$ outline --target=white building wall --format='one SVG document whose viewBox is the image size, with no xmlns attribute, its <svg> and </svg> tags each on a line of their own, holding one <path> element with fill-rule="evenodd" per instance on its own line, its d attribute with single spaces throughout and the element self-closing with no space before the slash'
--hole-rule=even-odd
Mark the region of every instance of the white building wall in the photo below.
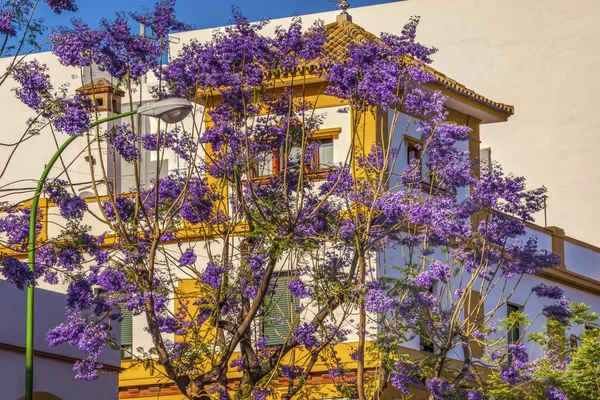
<svg viewBox="0 0 600 400">
<path fill-rule="evenodd" d="M 600 4 L 591 0 L 579 0 L 577 6 L 558 0 L 520 2 L 516 0 L 462 0 L 455 2 L 440 0 L 407 0 L 402 2 L 350 9 L 354 22 L 375 33 L 382 31 L 398 33 L 411 15 L 422 15 L 419 41 L 441 48 L 433 66 L 462 83 L 495 100 L 506 101 L 516 106 L 516 114 L 506 123 L 482 126 L 482 147 L 491 147 L 494 160 L 500 161 L 508 171 L 527 176 L 531 186 L 547 185 L 550 192 L 548 224 L 563 227 L 569 234 L 597 244 L 600 240 L 600 210 L 595 204 L 597 185 L 588 184 L 599 180 L 600 159 L 592 153 L 600 142 L 600 136 L 596 134 L 598 98 L 592 95 L 600 87 L 600 82 L 593 72 L 600 60 L 589 51 L 598 47 L 600 37 L 596 27 L 600 19 Z M 51 133 L 45 130 L 17 150 L 6 175 L 0 178 L 2 182 L 24 179 L 23 186 L 31 187 L 56 148 Z M 565 254 L 567 269 L 600 280 L 597 269 L 600 259 L 599 253 L 566 241 Z M 0 97 L 11 104 L 11 118 L 5 119 L 5 142 L 18 140 L 31 113 L 28 108 L 16 100 L 10 90 L 12 86 L 8 81 L 0 90 Z M 336 107 L 325 110 L 327 117 L 323 128 L 342 127 L 340 138 L 334 142 L 334 161 L 342 162 L 350 142 L 350 123 L 348 114 L 340 114 Z M 35 56 L 50 67 L 55 87 L 70 81 L 72 91 L 81 84 L 76 70 L 60 66 L 55 58 L 47 52 Z M 139 316 L 133 319 L 134 350 L 138 345 L 147 350 L 153 346 L 146 331 L 145 317 Z M 172 55 L 190 39 L 209 40 L 213 30 L 202 30 L 174 35 L 181 39 L 171 50 Z M 574 301 L 584 301 L 600 311 L 599 297 L 578 290 L 566 288 L 567 295 Z M 532 286 L 540 282 L 538 277 L 526 277 L 513 296 L 516 304 L 528 295 Z M 338 12 L 302 16 L 306 27 L 318 18 L 331 23 Z M 402 258 L 399 249 L 386 255 L 388 265 L 401 262 Z M 276 25 L 289 25 L 290 17 L 273 21 L 264 31 L 271 34 Z M 541 311 L 542 303 L 530 302 L 525 311 L 531 316 Z M 123 167 L 123 189 L 132 188 L 133 184 L 127 169 Z M 86 175 L 86 163 L 80 168 L 75 164 L 70 170 L 73 177 Z M 551 238 L 547 235 L 539 235 L 540 247 L 551 249 Z M 106 228 L 94 222 L 93 234 L 103 233 Z M 0 146 L 0 159 L 7 159 L 6 148 Z M 144 102 L 150 98 L 145 87 L 142 91 Z M 419 347 L 418 338 L 407 345 L 415 348 Z M 77 152 L 74 148 L 67 158 L 75 158 Z M 197 246 L 200 261 L 203 246 Z M 542 317 L 534 328 L 541 328 Z M 59 139 L 66 139 L 64 134 L 57 133 Z M 146 86 L 154 84 L 151 78 Z"/>
<path fill-rule="evenodd" d="M 515 115 L 506 123 L 489 125 L 481 128 L 482 147 L 492 147 L 492 157 L 513 173 L 526 176 L 531 187 L 547 186 L 549 191 L 547 215 L 548 225 L 561 227 L 574 237 L 600 246 L 600 209 L 596 205 L 600 190 L 594 183 L 600 181 L 600 158 L 595 155 L 600 143 L 598 131 L 600 124 L 600 98 L 596 95 L 600 88 L 600 57 L 597 50 L 600 46 L 600 3 L 595 0 L 579 0 L 570 2 L 561 0 L 458 0 L 406 0 L 374 6 L 354 7 L 349 10 L 354 22 L 373 33 L 387 32 L 398 34 L 411 15 L 422 16 L 417 38 L 421 43 L 439 48 L 433 67 L 486 97 L 515 105 Z M 172 56 L 191 38 L 209 41 L 212 29 L 176 34 L 180 42 L 172 45 Z M 325 23 L 334 22 L 338 11 L 301 16 L 306 27 L 317 19 L 322 19 Z M 280 18 L 272 21 L 263 31 L 270 34 L 277 25 L 287 26 L 292 18 Z M 537 224 L 544 224 L 544 215 L 539 214 Z"/>
<path fill-rule="evenodd" d="M 567 268 L 572 271 L 596 280 L 600 280 L 600 252 L 579 245 L 565 240 L 565 261 L 567 264 Z"/>
<path fill-rule="evenodd" d="M 34 390 L 49 392 L 65 400 L 78 400 L 83 398 L 93 400 L 116 399 L 118 394 L 118 375 L 114 373 L 101 375 L 97 381 L 88 382 L 74 379 L 73 361 L 86 355 L 69 344 L 64 344 L 50 348 L 45 339 L 46 332 L 64 321 L 65 295 L 37 289 L 35 293 L 35 316 L 34 345 L 36 350 L 58 356 L 69 357 L 69 359 L 53 359 L 48 357 L 36 356 L 34 360 Z M 0 384 L 2 391 L 0 399 L 16 399 L 24 395 L 25 375 L 25 355 L 22 351 L 8 350 L 7 346 L 25 347 L 26 316 L 26 299 L 27 293 L 0 279 L 0 342 Z M 119 352 L 106 347 L 100 360 L 105 366 L 120 367 Z M 114 334 L 119 338 L 119 323 L 114 323 Z"/>
</svg>

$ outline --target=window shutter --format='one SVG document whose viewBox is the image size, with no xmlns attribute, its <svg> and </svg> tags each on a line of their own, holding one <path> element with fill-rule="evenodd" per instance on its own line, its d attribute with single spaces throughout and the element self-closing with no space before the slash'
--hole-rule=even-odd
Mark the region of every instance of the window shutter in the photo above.
<svg viewBox="0 0 600 400">
<path fill-rule="evenodd" d="M 131 311 L 123 308 L 121 310 L 122 319 L 121 324 L 121 332 L 120 336 L 121 342 L 121 348 L 127 348 L 130 352 L 132 345 L 132 315 Z M 121 350 L 121 359 L 128 359 L 132 357 L 128 352 Z"/>
<path fill-rule="evenodd" d="M 268 313 L 263 325 L 263 335 L 267 337 L 270 345 L 276 345 L 283 344 L 290 333 L 291 327 L 294 321 L 295 310 L 298 306 L 298 299 L 292 296 L 290 291 L 287 286 L 290 280 L 289 274 L 280 274 L 276 279 L 275 290 L 269 306 Z"/>
</svg>

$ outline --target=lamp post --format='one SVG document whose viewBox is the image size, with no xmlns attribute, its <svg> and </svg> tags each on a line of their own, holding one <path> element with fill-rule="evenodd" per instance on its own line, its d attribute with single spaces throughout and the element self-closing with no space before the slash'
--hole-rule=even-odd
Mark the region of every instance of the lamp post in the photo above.
<svg viewBox="0 0 600 400">
<path fill-rule="evenodd" d="M 174 98 L 160 101 L 142 106 L 135 110 L 107 117 L 94 122 L 90 125 L 90 129 L 104 123 L 124 117 L 136 114 L 144 115 L 158 118 L 168 123 L 176 123 L 181 121 L 192 111 L 192 105 L 188 100 Z M 29 225 L 28 258 L 28 263 L 29 269 L 33 274 L 35 270 L 36 222 L 39 199 L 44 184 L 52 167 L 64 151 L 78 136 L 72 136 L 61 145 L 46 166 L 38 182 L 32 202 Z M 34 356 L 34 281 L 28 285 L 27 292 L 26 340 L 26 361 L 25 400 L 33 400 L 33 384 L 34 370 L 33 366 Z"/>
</svg>

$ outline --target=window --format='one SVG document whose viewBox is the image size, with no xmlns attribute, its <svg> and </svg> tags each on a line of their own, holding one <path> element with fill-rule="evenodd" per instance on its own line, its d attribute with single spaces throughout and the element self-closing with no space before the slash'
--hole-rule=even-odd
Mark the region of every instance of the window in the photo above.
<svg viewBox="0 0 600 400">
<path fill-rule="evenodd" d="M 131 311 L 121 307 L 122 320 L 120 326 L 121 359 L 124 360 L 131 359 L 132 345 L 132 331 L 133 329 L 132 324 L 133 320 Z M 95 296 L 99 296 L 106 292 L 100 288 L 95 288 L 94 290 Z"/>
<path fill-rule="evenodd" d="M 133 320 L 131 311 L 123 308 L 121 310 L 121 315 L 122 315 L 120 340 L 121 344 L 121 360 L 131 359 L 132 347 L 132 332 L 133 328 L 132 324 Z"/>
<path fill-rule="evenodd" d="M 337 128 L 333 129 L 328 129 L 316 132 L 308 142 L 308 146 L 318 144 L 310 163 L 305 165 L 306 172 L 311 173 L 317 173 L 325 171 L 334 165 L 334 140 L 338 138 L 342 128 Z M 252 173 L 252 178 L 263 178 L 281 172 L 287 166 L 289 167 L 298 166 L 300 162 L 301 146 L 292 146 L 287 149 L 287 163 L 284 159 L 285 149 L 275 149 L 263 152 L 260 156 Z"/>
<path fill-rule="evenodd" d="M 295 310 L 299 306 L 299 302 L 297 298 L 293 296 L 288 288 L 290 277 L 288 273 L 280 273 L 274 277 L 275 287 L 274 294 L 268 308 L 268 312 L 263 325 L 263 335 L 267 337 L 270 345 L 279 345 L 284 343 L 290 334 L 294 323 L 296 314 Z"/>
<path fill-rule="evenodd" d="M 507 342 L 510 344 L 518 343 L 520 336 L 520 326 L 516 324 L 511 330 L 507 332 Z M 517 305 L 511 304 L 507 304 L 507 317 L 510 317 L 513 313 L 522 311 L 522 307 Z"/>
<path fill-rule="evenodd" d="M 577 335 L 573 334 L 571 334 L 569 338 L 569 342 L 571 350 L 574 351 L 577 349 L 578 345 L 578 339 Z"/>
<path fill-rule="evenodd" d="M 422 333 L 420 336 L 420 349 L 422 352 L 433 353 L 434 353 L 434 346 L 432 341 Z"/>
<path fill-rule="evenodd" d="M 316 153 L 315 158 L 313 162 L 315 169 L 320 170 L 326 169 L 331 167 L 334 163 L 333 154 L 333 139 L 328 139 L 318 140 L 319 144 L 319 147 Z"/>
<path fill-rule="evenodd" d="M 265 152 L 260 155 L 258 161 L 257 159 L 256 171 L 253 171 L 253 177 L 263 177 L 268 176 L 273 174 L 274 169 L 273 160 L 274 162 L 273 151 Z"/>
<path fill-rule="evenodd" d="M 415 138 L 411 136 L 405 135 L 404 138 L 406 149 L 407 164 L 410 164 L 411 162 L 418 163 L 418 171 L 415 171 L 415 178 L 420 175 L 421 179 L 421 183 L 428 185 L 432 184 L 431 183 L 431 172 L 427 169 L 428 159 L 427 153 L 423 151 L 425 145 L 422 140 Z"/>
</svg>

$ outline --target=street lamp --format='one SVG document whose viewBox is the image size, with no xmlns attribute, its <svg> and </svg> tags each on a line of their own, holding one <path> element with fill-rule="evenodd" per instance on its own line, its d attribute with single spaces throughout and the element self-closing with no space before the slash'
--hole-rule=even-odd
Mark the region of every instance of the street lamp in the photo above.
<svg viewBox="0 0 600 400">
<path fill-rule="evenodd" d="M 136 114 L 159 118 L 167 123 L 176 123 L 181 121 L 190 114 L 193 106 L 189 101 L 182 99 L 174 98 L 160 101 L 142 106 L 135 110 L 107 117 L 94 122 L 90 125 L 90 129 L 104 123 L 124 117 Z M 38 182 L 32 202 L 29 225 L 28 260 L 29 269 L 33 274 L 35 271 L 35 266 L 36 224 L 39 199 L 43 186 L 50 171 L 53 166 L 63 152 L 78 136 L 71 136 L 59 148 L 46 166 Z M 26 368 L 25 391 L 25 400 L 33 400 L 33 371 L 34 349 L 34 339 L 33 335 L 34 327 L 34 281 L 28 285 L 27 296 L 26 339 Z"/>
</svg>

